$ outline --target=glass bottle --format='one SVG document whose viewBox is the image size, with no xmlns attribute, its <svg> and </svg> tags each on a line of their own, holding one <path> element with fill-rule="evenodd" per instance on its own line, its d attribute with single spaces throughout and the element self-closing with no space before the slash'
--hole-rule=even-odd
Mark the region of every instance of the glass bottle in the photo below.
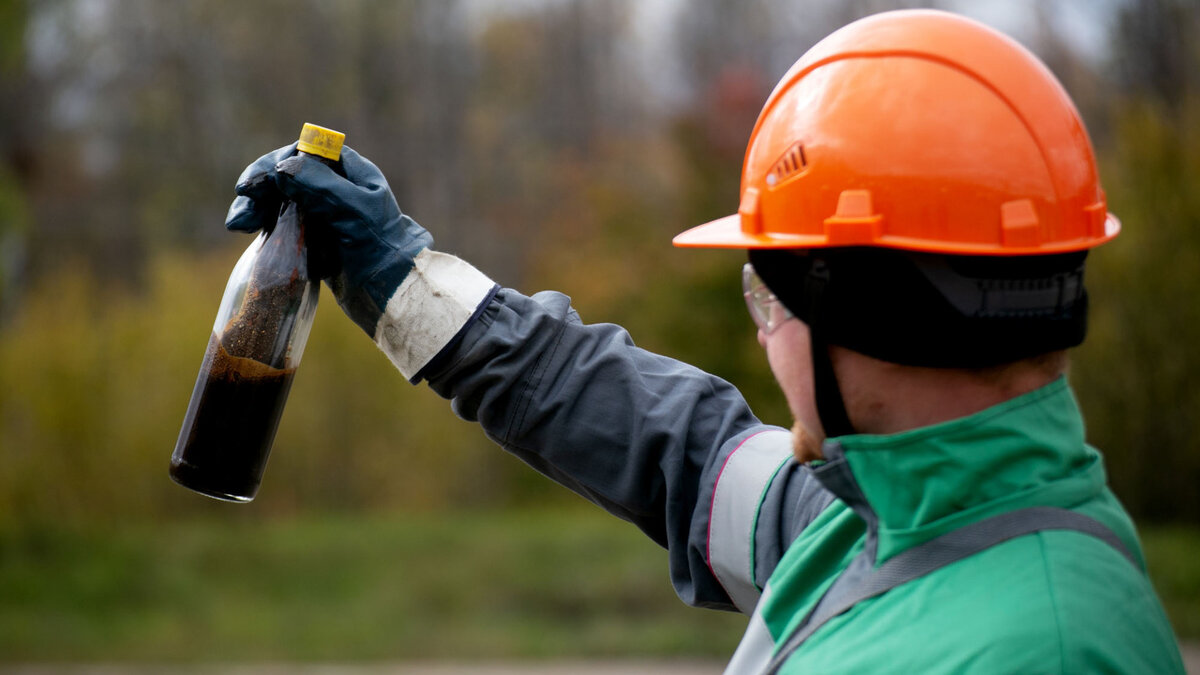
<svg viewBox="0 0 1200 675">
<path fill-rule="evenodd" d="M 230 276 L 222 298 L 213 329 L 170 464 L 171 479 L 185 487 L 218 499 L 237 502 L 250 502 L 257 493 L 282 412 L 313 321 L 319 297 L 320 246 L 309 247 L 319 227 L 308 227 L 294 203 L 284 200 L 275 224 L 264 229 L 240 258 Z M 344 134 L 310 124 L 303 125 L 298 149 L 338 169 Z"/>
</svg>

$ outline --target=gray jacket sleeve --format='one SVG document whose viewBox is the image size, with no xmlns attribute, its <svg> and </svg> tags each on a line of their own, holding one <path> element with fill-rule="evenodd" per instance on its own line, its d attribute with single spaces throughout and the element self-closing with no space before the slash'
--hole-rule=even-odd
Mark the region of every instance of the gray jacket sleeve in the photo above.
<svg viewBox="0 0 1200 675">
<path fill-rule="evenodd" d="M 566 296 L 548 292 L 529 297 L 501 288 L 439 358 L 420 373 L 437 393 L 451 400 L 455 411 L 463 419 L 479 422 L 490 438 L 537 470 L 638 527 L 669 551 L 671 578 L 680 598 L 691 605 L 748 611 L 742 602 L 734 602 L 709 565 L 710 520 L 714 507 L 715 486 L 732 453 L 749 438 L 767 431 L 787 433 L 759 423 L 738 391 L 727 382 L 681 362 L 637 348 L 622 328 L 609 324 L 583 325 Z M 758 535 L 758 547 L 775 560 L 753 560 L 749 573 L 752 584 L 759 585 L 787 544 L 802 526 L 791 512 L 765 519 L 776 532 Z M 803 492 L 812 478 L 805 467 L 780 468 L 791 447 L 768 453 L 774 463 L 765 480 L 784 475 L 793 488 L 781 485 L 752 496 L 754 510 L 767 499 L 776 502 Z M 780 526 L 795 533 L 779 534 Z"/>
</svg>

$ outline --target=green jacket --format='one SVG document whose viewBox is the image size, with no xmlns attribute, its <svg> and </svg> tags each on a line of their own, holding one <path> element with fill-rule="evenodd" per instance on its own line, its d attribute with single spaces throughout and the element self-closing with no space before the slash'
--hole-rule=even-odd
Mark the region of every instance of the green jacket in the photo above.
<svg viewBox="0 0 1200 675">
<path fill-rule="evenodd" d="M 682 600 L 696 606 L 738 610 L 750 616 L 749 627 L 729 666 L 730 672 L 759 672 L 843 570 L 861 570 L 961 526 L 995 514 L 1031 506 L 1064 507 L 1090 515 L 1116 533 L 1139 562 L 1136 566 L 1104 541 L 1075 531 L 1046 531 L 1010 540 L 863 602 L 820 627 L 785 663 L 784 672 L 913 673 L 1087 672 L 1182 673 L 1178 648 L 1158 600 L 1142 569 L 1140 548 L 1130 520 L 1106 486 L 1101 456 L 1085 443 L 1082 419 L 1065 379 L 967 418 L 891 436 L 848 436 L 827 443 L 823 466 L 801 465 L 792 457 L 790 432 L 758 421 L 734 386 L 694 367 L 638 348 L 620 326 L 583 323 L 564 295 L 548 292 L 527 297 L 510 289 L 493 289 L 457 336 L 415 376 L 449 399 L 461 418 L 478 421 L 491 438 L 523 461 L 637 527 L 667 549 L 671 580 Z"/>
<path fill-rule="evenodd" d="M 1101 540 L 1073 531 L 1045 531 L 1011 540 L 863 602 L 816 631 L 787 662 L 781 672 L 1016 673 L 1183 673 L 1174 635 L 1146 575 Z M 791 545 L 768 581 L 769 596 L 759 610 L 776 644 L 784 639 L 853 557 L 872 547 L 876 564 L 946 532 L 997 514 L 1031 506 L 1056 506 L 1087 514 L 1113 530 L 1145 568 L 1134 527 L 1107 487 L 1101 455 L 1085 443 L 1082 418 L 1064 378 L 1039 390 L 962 419 L 891 436 L 846 436 L 826 445 L 826 464 L 816 469 L 818 477 L 845 471 L 854 481 L 842 481 L 835 491 L 838 497 Z"/>
</svg>

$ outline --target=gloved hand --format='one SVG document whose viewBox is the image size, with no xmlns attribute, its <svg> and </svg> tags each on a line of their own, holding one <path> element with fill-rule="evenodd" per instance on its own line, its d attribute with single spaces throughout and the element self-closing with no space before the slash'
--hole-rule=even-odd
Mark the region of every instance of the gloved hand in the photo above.
<svg viewBox="0 0 1200 675">
<path fill-rule="evenodd" d="M 370 335 L 374 336 L 380 318 L 389 300 L 415 265 L 414 258 L 434 242 L 428 232 L 400 210 L 385 178 L 375 165 L 349 147 L 343 147 L 340 161 L 345 178 L 319 160 L 296 152 L 293 144 L 263 156 L 244 171 L 236 188 L 238 196 L 231 207 L 225 223 L 228 229 L 252 232 L 263 227 L 267 219 L 277 217 L 282 197 L 294 201 L 309 222 L 329 224 L 337 243 L 329 276 L 326 280 L 345 313 Z M 310 240 L 321 241 L 319 236 Z"/>
<path fill-rule="evenodd" d="M 226 221 L 227 229 L 248 232 L 257 231 L 277 217 L 284 198 L 295 202 L 308 223 L 327 224 L 333 235 L 312 238 L 333 248 L 327 282 L 345 313 L 373 338 L 405 376 L 412 378 L 454 337 L 496 287 L 492 280 L 456 257 L 432 251 L 433 236 L 401 211 L 380 169 L 349 147 L 343 145 L 341 161 L 342 176 L 318 159 L 297 153 L 295 143 L 260 157 L 242 172 Z"/>
</svg>

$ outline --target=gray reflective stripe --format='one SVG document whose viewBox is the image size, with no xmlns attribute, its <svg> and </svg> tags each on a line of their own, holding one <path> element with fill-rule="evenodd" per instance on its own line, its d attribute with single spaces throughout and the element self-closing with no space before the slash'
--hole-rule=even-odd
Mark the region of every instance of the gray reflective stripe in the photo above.
<svg viewBox="0 0 1200 675">
<path fill-rule="evenodd" d="M 744 613 L 751 614 L 761 593 L 754 581 L 753 546 L 756 522 L 760 504 L 772 477 L 778 469 L 791 455 L 791 433 L 784 430 L 773 430 L 759 433 L 749 437 L 730 453 L 716 480 L 710 512 L 708 538 L 708 563 L 713 573 L 737 608 Z"/>
<path fill-rule="evenodd" d="M 724 671 L 726 675 L 735 675 L 761 672 L 769 662 L 776 642 L 761 614 L 761 609 L 770 600 L 771 588 L 769 584 L 762 591 L 762 598 L 751 617 L 743 637 L 731 659 Z"/>
<path fill-rule="evenodd" d="M 861 601 L 880 595 L 888 590 L 1011 539 L 1045 530 L 1067 530 L 1080 532 L 1100 539 L 1121 554 L 1141 572 L 1140 564 L 1121 539 L 1106 526 L 1090 517 L 1073 511 L 1052 507 L 1033 507 L 1001 514 L 952 531 L 923 544 L 907 550 L 891 558 L 858 584 L 840 586 L 836 582 L 782 647 L 766 669 L 767 673 L 775 673 L 800 645 L 827 621 L 845 612 Z"/>
</svg>

